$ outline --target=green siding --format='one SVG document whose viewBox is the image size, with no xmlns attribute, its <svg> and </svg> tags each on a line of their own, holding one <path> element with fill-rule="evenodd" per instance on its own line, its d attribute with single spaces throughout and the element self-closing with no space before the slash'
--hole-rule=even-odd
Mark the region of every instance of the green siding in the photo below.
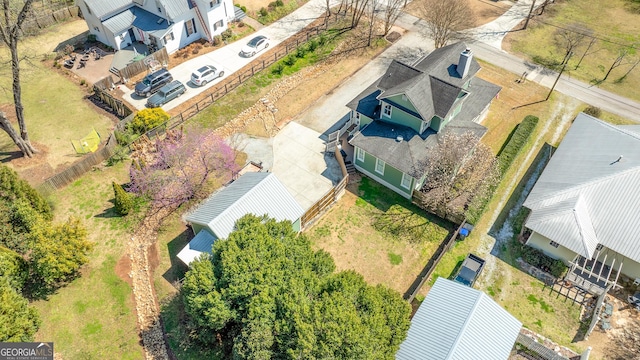
<svg viewBox="0 0 640 360">
<path fill-rule="evenodd" d="M 411 183 L 409 189 L 402 187 L 401 184 L 403 173 L 395 168 L 388 164 L 385 164 L 384 175 L 381 175 L 375 171 L 376 157 L 370 154 L 365 152 L 364 162 L 357 159 L 357 148 L 356 146 L 355 155 L 355 165 L 359 167 L 370 176 L 385 186 L 391 185 L 391 189 L 399 193 L 405 197 L 410 198 L 412 194 L 412 190 L 415 183 L 415 179 L 411 178 Z"/>
<path fill-rule="evenodd" d="M 365 126 L 372 122 L 373 120 L 370 118 L 362 114 L 360 114 L 360 124 L 359 128 L 361 129 Z"/>
<path fill-rule="evenodd" d="M 384 111 L 384 105 L 387 103 L 383 101 L 381 112 L 381 119 L 387 122 L 406 126 L 411 128 L 420 134 L 420 129 L 422 120 L 392 105 L 392 109 L 391 118 L 383 115 Z"/>
<path fill-rule="evenodd" d="M 392 102 L 393 102 L 410 110 L 416 113 L 420 113 L 419 112 L 408 99 L 406 100 L 403 99 L 403 95 L 397 95 L 386 98 L 388 99 Z"/>
<path fill-rule="evenodd" d="M 436 116 L 434 116 L 431 121 L 430 124 L 430 126 L 434 131 L 439 132 L 443 126 L 443 124 L 442 119 Z"/>
<path fill-rule="evenodd" d="M 294 231 L 299 232 L 301 231 L 301 221 L 302 220 L 298 219 L 296 221 L 292 223 L 292 226 Z"/>
</svg>

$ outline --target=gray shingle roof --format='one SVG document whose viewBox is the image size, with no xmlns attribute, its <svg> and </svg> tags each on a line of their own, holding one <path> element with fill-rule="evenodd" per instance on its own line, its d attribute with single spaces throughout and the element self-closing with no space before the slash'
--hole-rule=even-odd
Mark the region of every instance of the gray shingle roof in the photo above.
<svg viewBox="0 0 640 360">
<path fill-rule="evenodd" d="M 164 19 L 141 8 L 134 6 L 104 21 L 103 20 L 103 25 L 115 34 L 119 34 L 133 26 L 158 37 L 164 36 L 168 31 L 171 26 L 166 19 Z"/>
<path fill-rule="evenodd" d="M 595 244 L 600 244 L 640 263 L 640 247 L 637 240 L 637 225 L 640 221 L 640 190 L 640 124 L 633 127 L 612 125 L 582 113 L 577 116 L 569 130 L 525 201 L 524 205 L 533 211 L 525 225 L 558 243 L 584 256 L 591 257 Z"/>
<path fill-rule="evenodd" d="M 132 0 L 84 0 L 87 6 L 90 10 L 92 14 L 99 18 L 100 18 L 125 7 L 133 5 Z"/>
<path fill-rule="evenodd" d="M 377 89 L 376 83 L 373 83 L 350 102 L 346 106 L 370 118 L 374 118 L 376 108 L 379 104 L 379 101 L 377 97 L 382 91 Z"/>
<path fill-rule="evenodd" d="M 396 355 L 396 360 L 415 360 L 419 359 L 438 360 L 467 360 L 471 359 L 502 360 L 508 359 L 522 325 L 519 321 L 482 292 L 443 278 L 438 278 L 414 316 L 406 338 Z"/>
<path fill-rule="evenodd" d="M 362 149 L 368 153 L 382 160 L 391 166 L 415 178 L 420 178 L 424 173 L 424 162 L 438 147 L 438 134 L 430 128 L 420 135 L 414 130 L 408 127 L 377 120 L 369 124 L 360 131 L 356 133 L 349 143 Z M 479 138 L 486 132 L 486 128 L 470 121 L 461 121 L 454 118 L 439 134 L 445 134 L 451 132 L 460 134 L 471 131 Z M 398 134 L 402 136 L 403 141 L 397 141 Z"/>
<path fill-rule="evenodd" d="M 266 215 L 279 221 L 288 220 L 294 222 L 300 218 L 304 211 L 284 186 L 273 173 L 246 173 L 237 180 L 221 190 L 213 194 L 193 212 L 185 217 L 186 221 L 209 227 L 218 238 L 226 238 L 234 230 L 235 222 L 245 214 Z"/>
<path fill-rule="evenodd" d="M 457 73 L 456 68 L 461 53 L 468 47 L 464 42 L 459 42 L 435 50 L 416 62 L 414 66 L 418 70 L 456 86 L 460 87 L 477 73 L 481 68 L 478 62 L 474 59 L 472 59 L 467 77 L 463 78 Z"/>
</svg>

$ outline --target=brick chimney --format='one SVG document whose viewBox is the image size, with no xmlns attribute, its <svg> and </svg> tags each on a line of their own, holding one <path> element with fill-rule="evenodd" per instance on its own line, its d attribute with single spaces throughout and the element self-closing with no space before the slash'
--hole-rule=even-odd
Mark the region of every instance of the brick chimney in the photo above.
<svg viewBox="0 0 640 360">
<path fill-rule="evenodd" d="M 473 55 L 470 48 L 466 48 L 460 55 L 459 61 L 457 65 L 456 72 L 462 77 L 460 78 L 464 78 L 468 75 Z"/>
</svg>

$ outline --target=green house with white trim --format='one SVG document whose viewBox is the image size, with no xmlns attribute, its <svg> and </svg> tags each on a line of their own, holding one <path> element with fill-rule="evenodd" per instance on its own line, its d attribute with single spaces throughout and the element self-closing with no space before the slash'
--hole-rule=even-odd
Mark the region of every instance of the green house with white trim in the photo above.
<svg viewBox="0 0 640 360">
<path fill-rule="evenodd" d="M 438 145 L 438 135 L 447 132 L 465 133 L 472 132 L 480 139 L 487 129 L 478 123 L 486 116 L 489 106 L 500 90 L 499 86 L 475 77 L 481 67 L 465 44 L 460 42 L 436 50 L 411 65 L 393 60 L 384 75 L 346 105 L 351 109 L 351 123 L 356 124 L 355 131 L 350 137 L 349 142 L 354 148 L 353 166 L 360 172 L 372 178 L 406 198 L 411 198 L 414 191 L 420 189 L 425 181 L 424 163 Z"/>
</svg>

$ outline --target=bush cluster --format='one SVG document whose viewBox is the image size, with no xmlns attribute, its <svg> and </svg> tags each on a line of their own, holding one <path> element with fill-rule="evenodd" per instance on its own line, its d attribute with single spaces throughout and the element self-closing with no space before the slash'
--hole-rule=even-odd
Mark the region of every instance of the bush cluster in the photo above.
<svg viewBox="0 0 640 360">
<path fill-rule="evenodd" d="M 521 255 L 522 259 L 531 265 L 539 268 L 550 273 L 554 276 L 559 278 L 563 276 L 567 268 L 563 261 L 552 258 L 546 255 L 541 251 L 532 247 L 528 246 L 523 246 L 521 250 Z"/>
<path fill-rule="evenodd" d="M 141 110 L 135 115 L 133 119 L 126 127 L 127 131 L 140 135 L 145 133 L 150 130 L 162 125 L 168 121 L 170 117 L 162 108 L 150 108 Z"/>
<path fill-rule="evenodd" d="M 600 117 L 602 112 L 601 109 L 595 106 L 589 105 L 583 111 L 584 113 L 594 117 L 598 118 Z"/>
</svg>

